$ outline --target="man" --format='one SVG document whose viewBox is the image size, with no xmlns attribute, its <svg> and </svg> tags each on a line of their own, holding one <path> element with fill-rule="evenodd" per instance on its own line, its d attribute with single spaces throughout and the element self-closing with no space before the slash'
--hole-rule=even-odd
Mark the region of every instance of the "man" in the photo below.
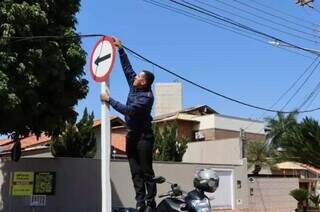
<svg viewBox="0 0 320 212">
<path fill-rule="evenodd" d="M 154 138 L 151 121 L 152 121 L 151 112 L 154 99 L 151 87 L 154 80 L 154 76 L 151 72 L 144 70 L 137 75 L 133 70 L 129 60 L 118 38 L 113 38 L 115 46 L 118 47 L 122 68 L 126 77 L 130 89 L 127 100 L 126 105 L 122 104 L 110 97 L 106 92 L 101 95 L 101 101 L 104 101 L 108 103 L 117 111 L 124 115 L 127 123 L 128 132 L 126 138 L 126 152 L 128 159 L 136 196 L 137 206 L 138 211 L 151 211 L 156 207 L 156 203 L 154 199 L 156 195 L 156 185 L 153 179 L 154 177 L 154 172 L 152 166 L 152 157 L 154 141 Z"/>
</svg>

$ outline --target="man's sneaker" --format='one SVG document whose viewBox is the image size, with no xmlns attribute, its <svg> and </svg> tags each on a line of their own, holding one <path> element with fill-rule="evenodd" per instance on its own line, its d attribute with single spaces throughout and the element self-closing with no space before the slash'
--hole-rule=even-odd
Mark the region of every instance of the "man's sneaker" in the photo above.
<svg viewBox="0 0 320 212">
<path fill-rule="evenodd" d="M 155 200 L 151 200 L 153 201 L 147 201 L 147 204 L 145 204 L 151 208 L 156 208 L 156 204 Z"/>
</svg>

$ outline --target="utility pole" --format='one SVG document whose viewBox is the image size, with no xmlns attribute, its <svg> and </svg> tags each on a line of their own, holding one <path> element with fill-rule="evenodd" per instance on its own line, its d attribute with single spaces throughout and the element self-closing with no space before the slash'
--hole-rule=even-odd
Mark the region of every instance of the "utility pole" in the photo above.
<svg viewBox="0 0 320 212">
<path fill-rule="evenodd" d="M 296 4 L 300 4 L 300 6 L 303 6 L 308 5 L 306 6 L 312 7 L 310 4 L 314 2 L 314 0 L 297 0 L 296 3 Z"/>
<path fill-rule="evenodd" d="M 239 157 L 244 158 L 246 157 L 245 154 L 245 149 L 247 141 L 247 138 L 245 130 L 241 128 L 240 131 L 239 135 L 240 139 L 240 146 L 241 156 Z"/>
</svg>

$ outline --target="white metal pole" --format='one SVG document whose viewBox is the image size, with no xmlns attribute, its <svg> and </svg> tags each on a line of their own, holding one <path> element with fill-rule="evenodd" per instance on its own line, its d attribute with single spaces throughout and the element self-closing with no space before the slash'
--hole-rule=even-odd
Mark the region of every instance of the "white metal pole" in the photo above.
<svg viewBox="0 0 320 212">
<path fill-rule="evenodd" d="M 108 103 L 102 102 L 101 105 L 101 175 L 102 197 L 102 212 L 110 212 L 112 211 L 111 200 L 111 194 L 110 173 L 110 149 L 111 143 L 110 128 L 110 116 L 109 105 L 106 104 Z M 109 93 L 109 88 L 107 82 L 102 82 L 101 85 L 101 93 L 105 92 Z"/>
</svg>

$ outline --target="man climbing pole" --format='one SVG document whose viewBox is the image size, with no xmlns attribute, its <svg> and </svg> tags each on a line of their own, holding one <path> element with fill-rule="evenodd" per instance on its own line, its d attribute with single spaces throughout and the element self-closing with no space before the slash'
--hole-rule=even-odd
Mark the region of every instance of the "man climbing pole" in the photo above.
<svg viewBox="0 0 320 212">
<path fill-rule="evenodd" d="M 154 141 L 154 137 L 152 129 L 152 122 L 151 112 L 154 100 L 151 86 L 154 80 L 154 76 L 151 72 L 144 70 L 137 74 L 134 72 L 126 53 L 119 39 L 114 37 L 114 43 L 118 50 L 122 67 L 123 70 L 130 88 L 126 104 L 125 105 L 111 98 L 108 93 L 101 94 L 101 101 L 104 101 L 110 104 L 115 110 L 124 115 L 127 123 L 126 152 L 128 159 L 136 196 L 136 207 L 138 211 L 152 211 L 156 206 L 155 198 L 157 190 L 156 188 L 156 184 L 153 179 L 154 177 L 154 173 L 152 165 L 152 157 Z"/>
</svg>

